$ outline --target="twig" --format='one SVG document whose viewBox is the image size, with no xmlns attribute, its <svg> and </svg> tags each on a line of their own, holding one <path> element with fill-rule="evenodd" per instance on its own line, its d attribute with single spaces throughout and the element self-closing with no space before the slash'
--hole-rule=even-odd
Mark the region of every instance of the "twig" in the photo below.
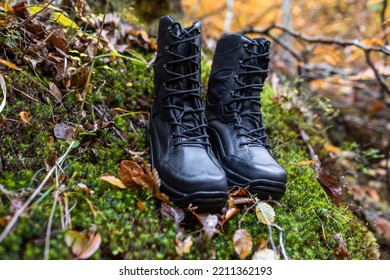
<svg viewBox="0 0 390 280">
<path fill-rule="evenodd" d="M 284 259 L 287 260 L 289 260 L 289 258 L 286 253 L 285 250 L 283 242 L 283 236 L 284 230 L 276 224 L 273 224 L 273 226 L 279 230 L 279 243 L 280 249 Z"/>
<path fill-rule="evenodd" d="M 3 99 L 0 105 L 0 114 L 5 107 L 6 103 L 6 96 L 7 90 L 5 81 L 3 76 L 0 73 L 0 84 L 3 94 Z"/>
<path fill-rule="evenodd" d="M 52 223 L 57 202 L 58 198 L 59 191 L 58 186 L 58 178 L 57 180 L 57 190 L 56 190 L 53 204 L 49 218 L 47 227 L 46 232 L 45 244 L 44 253 L 44 260 L 48 260 L 49 259 L 50 241 L 51 231 Z"/>
<path fill-rule="evenodd" d="M 297 39 L 305 41 L 309 43 L 318 43 L 332 45 L 336 44 L 337 45 L 344 47 L 350 46 L 354 46 L 365 51 L 375 51 L 385 53 L 386 55 L 390 55 L 390 51 L 387 47 L 369 46 L 366 45 L 360 41 L 356 39 L 352 40 L 339 38 L 325 37 L 316 37 L 307 35 L 288 28 L 279 24 L 275 23 L 263 29 L 259 29 L 252 27 L 248 27 L 242 30 L 241 33 L 253 33 L 264 34 L 268 35 L 274 29 L 278 29 L 288 34 Z"/>
<path fill-rule="evenodd" d="M 385 91 L 389 94 L 390 94 L 390 88 L 382 74 L 381 74 L 375 66 L 371 59 L 370 54 L 371 51 L 365 51 L 365 55 L 367 63 L 373 71 L 375 75 L 375 76 L 379 83 L 382 89 Z"/>
<path fill-rule="evenodd" d="M 290 35 L 296 39 L 309 43 L 313 43 L 331 45 L 337 45 L 343 47 L 353 46 L 363 51 L 364 51 L 367 64 L 374 72 L 376 78 L 381 87 L 386 93 L 390 95 L 390 87 L 387 83 L 384 77 L 375 66 L 372 62 L 370 56 L 370 52 L 379 52 L 385 54 L 386 56 L 390 56 L 390 50 L 388 47 L 380 46 L 369 46 L 360 41 L 356 39 L 352 40 L 348 39 L 325 37 L 319 37 L 309 36 L 276 23 L 274 23 L 267 27 L 262 29 L 258 29 L 251 26 L 243 29 L 240 32 L 245 34 L 246 33 L 262 34 L 268 36 L 290 53 L 300 62 L 305 62 L 303 57 L 299 55 L 287 45 L 282 42 L 281 40 L 271 33 L 271 31 L 276 29 L 282 31 L 286 34 Z"/>
<path fill-rule="evenodd" d="M 302 140 L 307 147 L 310 157 L 311 160 L 315 160 L 314 165 L 316 173 L 316 174 L 320 174 L 322 170 L 318 157 L 310 143 L 310 138 L 308 134 L 302 129 L 300 129 L 300 133 Z"/>
<path fill-rule="evenodd" d="M 73 147 L 74 141 L 72 141 L 69 146 L 64 155 L 57 159 L 56 163 L 50 170 L 46 176 L 41 183 L 34 192 L 27 200 L 18 210 L 14 215 L 3 231 L 0 236 L 0 245 L 2 242 L 6 237 L 12 229 L 24 211 L 31 203 L 34 199 L 40 192 L 41 190 L 49 179 L 58 166 L 63 162 Z"/>
</svg>

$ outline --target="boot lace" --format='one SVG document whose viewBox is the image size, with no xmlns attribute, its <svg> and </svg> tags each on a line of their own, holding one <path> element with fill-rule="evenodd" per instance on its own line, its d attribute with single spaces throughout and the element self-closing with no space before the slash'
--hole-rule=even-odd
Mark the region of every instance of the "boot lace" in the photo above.
<svg viewBox="0 0 390 280">
<path fill-rule="evenodd" d="M 167 94 L 163 97 L 162 102 L 163 107 L 170 110 L 172 118 L 171 125 L 175 126 L 178 128 L 172 137 L 178 137 L 182 139 L 175 143 L 174 146 L 185 144 L 195 144 L 210 145 L 206 131 L 206 124 L 202 102 L 200 95 L 201 84 L 196 77 L 200 70 L 200 66 L 197 62 L 197 58 L 201 50 L 196 43 L 196 39 L 200 36 L 200 32 L 196 29 L 190 32 L 181 28 L 178 23 L 174 23 L 169 29 L 171 34 L 176 40 L 166 47 L 166 52 L 174 58 L 164 66 L 165 71 L 172 77 L 163 84 Z M 179 45 L 185 43 L 189 44 L 191 51 L 190 55 L 183 55 L 175 51 Z M 179 29 L 182 32 L 180 36 L 171 31 L 176 24 L 179 25 Z M 176 83 L 181 83 L 185 85 L 184 88 L 175 88 Z M 185 67 L 185 73 L 178 72 L 177 69 L 181 69 Z"/>
<path fill-rule="evenodd" d="M 249 55 L 239 62 L 244 71 L 236 75 L 235 78 L 239 85 L 236 89 L 231 91 L 231 93 L 233 100 L 227 103 L 225 107 L 225 110 L 235 103 L 234 109 L 226 110 L 230 113 L 234 113 L 234 118 L 236 122 L 234 126 L 241 130 L 236 136 L 238 137 L 243 136 L 248 140 L 238 143 L 240 147 L 250 144 L 259 144 L 268 148 L 270 147 L 263 123 L 261 111 L 261 96 L 258 95 L 263 89 L 265 80 L 269 71 L 268 67 L 270 50 L 269 51 L 270 44 L 268 40 L 264 40 L 259 42 L 255 41 L 245 45 L 244 48 Z M 245 125 L 243 124 L 242 120 L 246 118 Z M 251 63 L 254 61 L 258 61 L 258 63 Z M 247 125 L 249 121 L 252 125 Z M 260 52 L 255 50 L 264 50 Z"/>
</svg>

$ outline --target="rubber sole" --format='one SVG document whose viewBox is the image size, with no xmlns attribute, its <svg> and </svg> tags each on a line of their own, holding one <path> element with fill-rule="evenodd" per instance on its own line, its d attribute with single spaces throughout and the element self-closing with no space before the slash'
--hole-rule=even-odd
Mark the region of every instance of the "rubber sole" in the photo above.
<svg viewBox="0 0 390 280">
<path fill-rule="evenodd" d="M 161 181 L 160 191 L 164 193 L 178 206 L 182 208 L 193 207 L 197 207 L 196 212 L 202 213 L 203 212 L 212 212 L 210 213 L 218 212 L 224 207 L 228 198 L 228 193 L 222 192 L 207 192 L 203 191 L 187 194 L 176 191 L 176 190 L 168 185 L 162 180 Z M 153 153 L 153 147 L 151 142 L 150 129 L 150 124 L 148 121 L 147 128 L 147 139 L 149 144 L 149 148 L 150 160 L 152 168 L 155 168 Z"/>
<path fill-rule="evenodd" d="M 283 196 L 286 190 L 286 186 L 283 182 L 279 182 L 270 180 L 266 180 L 262 179 L 250 181 L 246 183 L 238 183 L 228 178 L 228 184 L 230 189 L 235 186 L 244 187 L 249 186 L 248 190 L 251 194 L 256 195 L 259 199 L 266 200 L 270 199 L 275 200 L 280 200 Z M 226 168 L 225 171 L 226 173 Z"/>
</svg>

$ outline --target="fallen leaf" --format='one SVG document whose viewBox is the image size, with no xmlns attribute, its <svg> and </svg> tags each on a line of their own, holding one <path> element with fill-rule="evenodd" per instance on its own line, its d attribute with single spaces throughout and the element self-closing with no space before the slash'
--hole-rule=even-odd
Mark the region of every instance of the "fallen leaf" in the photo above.
<svg viewBox="0 0 390 280">
<path fill-rule="evenodd" d="M 202 214 L 197 214 L 198 218 L 203 226 L 203 229 L 207 236 L 210 238 L 219 230 L 215 229 L 218 224 L 218 216 L 213 214 L 208 214 L 200 213 Z"/>
<path fill-rule="evenodd" d="M 77 257 L 77 259 L 87 259 L 91 257 L 99 248 L 101 244 L 102 240 L 101 235 L 98 233 L 96 233 L 88 242 L 88 244 L 84 247 L 82 251 Z"/>
<path fill-rule="evenodd" d="M 101 174 L 99 178 L 107 182 L 120 188 L 125 189 L 126 187 L 122 182 L 121 180 L 115 177 L 108 174 Z"/>
<path fill-rule="evenodd" d="M 86 185 L 83 183 L 77 183 L 77 187 L 83 191 L 85 193 L 90 195 L 94 194 L 94 191 L 88 188 L 87 185 Z"/>
<path fill-rule="evenodd" d="M 382 217 L 377 217 L 375 220 L 375 229 L 378 234 L 381 235 L 386 238 L 390 238 L 390 221 Z"/>
<path fill-rule="evenodd" d="M 234 207 L 233 207 L 229 209 L 228 209 L 226 213 L 225 218 L 223 223 L 225 223 L 238 213 L 239 213 L 240 210 L 238 208 Z"/>
<path fill-rule="evenodd" d="M 12 218 L 12 216 L 10 215 L 5 215 L 7 216 L 0 217 L 0 226 L 5 227 Z"/>
<path fill-rule="evenodd" d="M 182 237 L 182 233 L 178 233 L 176 237 L 176 243 L 175 247 L 176 253 L 180 256 L 182 256 L 189 253 L 193 243 L 192 238 L 192 236 L 190 235 L 183 240 Z"/>
<path fill-rule="evenodd" d="M 233 239 L 235 252 L 236 252 L 240 259 L 245 259 L 251 252 L 253 244 L 252 239 L 252 237 L 248 231 L 244 229 L 238 229 L 234 234 Z"/>
<path fill-rule="evenodd" d="M 275 212 L 272 206 L 267 203 L 260 201 L 256 206 L 255 213 L 257 217 L 260 222 L 267 225 L 271 225 L 274 223 L 275 217 Z"/>
<path fill-rule="evenodd" d="M 339 259 L 348 259 L 350 258 L 350 254 L 348 251 L 347 246 L 341 234 L 339 233 L 337 233 L 334 237 L 337 242 L 338 242 L 338 246 L 334 249 L 333 250 L 334 255 Z"/>
<path fill-rule="evenodd" d="M 180 225 L 180 223 L 184 220 L 185 216 L 185 212 L 183 209 L 174 207 L 164 203 L 162 203 L 160 210 L 161 215 L 164 217 L 166 217 L 174 221 L 176 225 L 177 229 Z"/>
<path fill-rule="evenodd" d="M 139 210 L 140 209 L 142 211 L 143 211 L 147 210 L 147 206 L 140 200 L 137 200 L 136 204 Z"/>
<path fill-rule="evenodd" d="M 278 254 L 276 254 L 274 250 L 270 249 L 262 249 L 264 250 L 259 250 L 254 253 L 252 257 L 252 260 L 279 260 L 280 258 Z"/>
<path fill-rule="evenodd" d="M 53 82 L 49 82 L 49 86 L 51 94 L 60 102 L 62 99 L 62 94 L 58 87 Z"/>
<path fill-rule="evenodd" d="M 63 139 L 68 140 L 74 137 L 74 135 L 76 131 L 75 127 L 66 125 L 65 123 L 57 123 L 54 127 L 54 136 L 58 139 Z"/>
<path fill-rule="evenodd" d="M 254 204 L 255 201 L 251 198 L 247 197 L 235 197 L 233 198 L 234 204 L 234 205 L 247 204 Z"/>
<path fill-rule="evenodd" d="M 340 201 L 342 193 L 342 191 L 339 185 L 338 179 L 334 176 L 329 174 L 322 173 L 316 176 L 320 184 L 336 206 L 339 206 Z"/>
<path fill-rule="evenodd" d="M 13 63 L 12 62 L 1 59 L 0 60 L 0 64 L 2 64 L 14 70 L 20 71 L 22 70 Z"/>
<path fill-rule="evenodd" d="M 22 207 L 25 202 L 25 201 L 18 197 L 13 197 L 15 198 L 12 198 L 10 202 L 10 207 L 8 208 L 10 208 L 9 212 L 12 214 L 14 214 Z"/>
<path fill-rule="evenodd" d="M 324 149 L 328 152 L 335 154 L 336 154 L 340 153 L 341 149 L 340 148 L 328 143 L 324 145 Z"/>
<path fill-rule="evenodd" d="M 21 113 L 20 111 L 20 116 L 22 121 L 26 123 L 31 125 L 31 123 L 29 121 L 29 112 L 23 111 Z"/>
<path fill-rule="evenodd" d="M 123 160 L 120 164 L 119 175 L 120 179 L 126 187 L 133 189 L 137 189 L 142 186 L 143 186 L 142 177 L 144 177 L 145 173 L 143 172 L 142 167 L 135 162 L 127 160 Z"/>
<path fill-rule="evenodd" d="M 65 242 L 68 247 L 71 248 L 72 253 L 77 256 L 81 253 L 84 248 L 88 243 L 88 239 L 84 233 L 72 230 L 69 230 L 65 235 Z"/>
<path fill-rule="evenodd" d="M 318 161 L 319 160 L 310 160 L 308 161 L 304 161 L 295 163 L 296 166 L 307 166 Z"/>
</svg>

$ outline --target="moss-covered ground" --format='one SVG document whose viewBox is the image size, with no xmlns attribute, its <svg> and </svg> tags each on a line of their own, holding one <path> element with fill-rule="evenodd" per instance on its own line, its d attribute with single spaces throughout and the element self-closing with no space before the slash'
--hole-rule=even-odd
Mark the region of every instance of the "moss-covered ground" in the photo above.
<svg viewBox="0 0 390 280">
<path fill-rule="evenodd" d="M 84 114 L 80 112 L 81 104 L 80 92 L 74 91 L 67 92 L 60 103 L 42 86 L 48 87 L 48 80 L 41 75 L 41 87 L 36 81 L 37 77 L 32 74 L 27 76 L 21 72 L 13 71 L 3 72 L 7 85 L 8 93 L 7 104 L 0 117 L 0 232 L 4 230 L 9 219 L 40 183 L 46 175 L 53 159 L 63 154 L 69 146 L 69 140 L 54 137 L 54 128 L 57 123 L 64 123 L 76 127 L 73 138 L 80 144 L 66 157 L 59 178 L 52 177 L 0 245 L 0 259 L 43 259 L 47 248 L 49 259 L 70 259 L 76 257 L 66 243 L 65 236 L 71 230 L 87 234 L 91 230 L 100 234 L 102 238 L 100 248 L 92 255 L 91 259 L 239 259 L 234 250 L 233 235 L 243 214 L 243 210 L 224 225 L 224 231 L 216 234 L 210 239 L 199 229 L 200 225 L 185 228 L 184 235 L 192 234 L 195 240 L 189 252 L 180 256 L 176 253 L 176 227 L 173 221 L 162 216 L 160 212 L 161 202 L 150 196 L 148 191 L 135 192 L 129 189 L 120 189 L 98 178 L 102 173 L 117 175 L 119 163 L 133 156 L 128 151 L 141 152 L 147 149 L 146 132 L 147 113 L 153 97 L 153 70 L 144 63 L 114 59 L 109 62 L 97 62 L 91 82 L 95 86 L 88 94 L 84 108 Z M 297 166 L 296 163 L 309 160 L 307 148 L 298 135 L 300 126 L 311 135 L 312 146 L 324 144 L 324 138 L 318 135 L 301 113 L 297 110 L 283 108 L 284 100 L 275 98 L 276 93 L 268 85 L 262 94 L 263 114 L 275 156 L 289 174 L 287 193 L 279 203 L 272 204 L 276 212 L 275 222 L 284 230 L 283 239 L 286 254 L 293 259 L 337 259 L 334 250 L 338 245 L 335 235 L 339 233 L 344 239 L 352 259 L 378 259 L 376 244 L 372 235 L 344 204 L 336 207 L 328 197 L 315 177 L 313 168 L 309 165 Z M 247 229 L 255 240 L 269 239 L 268 227 L 259 223 L 253 211 L 247 213 L 241 223 L 241 227 Z M 19 114 L 23 111 L 29 112 L 29 123 L 22 121 Z M 97 130 L 87 129 L 101 120 L 111 125 L 99 125 Z M 48 225 L 51 230 L 50 239 L 46 237 Z M 147 61 L 151 60 L 151 55 L 145 55 Z M 209 71 L 209 67 L 205 65 L 203 72 Z M 207 84 L 207 74 L 202 78 Z M 139 207 L 140 200 L 146 207 Z M 279 240 L 276 231 L 273 238 Z"/>
</svg>

